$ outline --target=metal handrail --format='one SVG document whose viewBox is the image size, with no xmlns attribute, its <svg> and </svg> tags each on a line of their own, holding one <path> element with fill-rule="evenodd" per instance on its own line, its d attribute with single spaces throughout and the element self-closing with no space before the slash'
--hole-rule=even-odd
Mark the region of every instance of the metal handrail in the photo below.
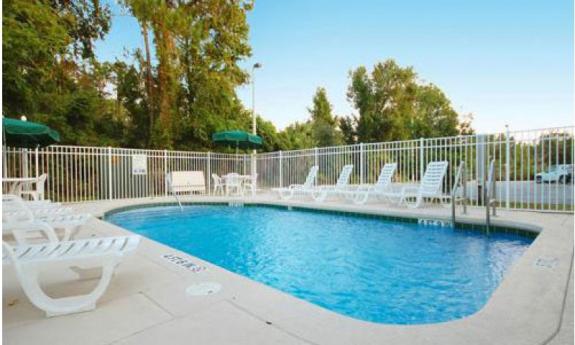
<svg viewBox="0 0 575 345">
<path fill-rule="evenodd" d="M 467 214 L 467 191 L 466 180 L 465 162 L 461 161 L 457 172 L 451 194 L 451 218 L 453 226 L 455 226 L 456 214 L 456 203 L 458 200 L 462 200 L 463 204 L 463 214 Z M 463 187 L 463 195 L 461 199 L 457 198 L 457 191 L 459 187 Z"/>
<path fill-rule="evenodd" d="M 179 206 L 181 212 L 183 212 L 183 207 L 177 195 L 172 186 L 172 181 L 171 174 L 167 173 L 166 176 L 166 184 L 167 184 L 166 188 L 169 190 L 176 200 Z"/>
<path fill-rule="evenodd" d="M 491 221 L 490 208 L 492 208 L 492 215 L 496 217 L 496 198 L 495 200 L 496 192 L 495 165 L 495 159 L 492 159 L 490 163 L 489 170 L 489 174 L 487 183 L 484 182 L 484 198 L 486 210 L 486 220 L 487 232 L 489 233 L 491 225 Z"/>
</svg>

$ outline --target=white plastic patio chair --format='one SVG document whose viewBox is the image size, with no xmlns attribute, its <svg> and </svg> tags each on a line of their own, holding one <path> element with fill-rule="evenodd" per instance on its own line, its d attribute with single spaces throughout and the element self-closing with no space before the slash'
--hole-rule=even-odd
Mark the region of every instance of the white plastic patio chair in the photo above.
<svg viewBox="0 0 575 345">
<path fill-rule="evenodd" d="M 52 243 L 12 246 L 3 241 L 3 263 L 10 263 L 14 266 L 17 277 L 26 295 L 34 306 L 46 312 L 48 317 L 92 310 L 96 308 L 96 303 L 106 290 L 111 280 L 115 268 L 124 256 L 137 248 L 140 240 L 140 236 L 127 236 L 121 237 L 95 238 Z M 94 268 L 102 267 L 102 272 L 98 284 L 89 294 L 59 298 L 49 297 L 42 289 L 39 280 L 39 276 L 42 270 L 51 266 L 56 266 L 64 268 L 69 268 L 77 266 Z"/>
<path fill-rule="evenodd" d="M 356 190 L 342 192 L 347 198 L 352 200 L 356 204 L 365 204 L 370 196 L 380 198 L 385 197 L 386 193 L 390 192 L 390 188 L 393 177 L 397 168 L 397 163 L 386 163 L 382 168 L 375 184 L 371 185 L 359 185 Z"/>
<path fill-rule="evenodd" d="M 243 181 L 243 193 L 245 194 L 246 192 L 251 194 L 252 196 L 255 195 L 256 191 L 256 186 L 258 174 L 256 173 L 255 173 Z"/>
<path fill-rule="evenodd" d="M 45 183 L 47 179 L 48 175 L 44 173 L 37 178 L 35 182 L 23 184 L 20 184 L 17 193 L 21 196 L 29 195 L 34 201 L 44 200 L 45 188 Z M 22 188 L 25 186 L 29 188 L 33 186 L 30 185 L 35 185 L 35 188 L 26 190 Z"/>
<path fill-rule="evenodd" d="M 212 176 L 213 184 L 213 193 L 214 195 L 218 195 L 219 194 L 224 195 L 224 181 L 221 177 L 214 173 L 212 173 L 211 178 Z"/>
<path fill-rule="evenodd" d="M 433 161 L 428 164 L 422 180 L 418 186 L 409 186 L 403 187 L 400 193 L 385 193 L 386 196 L 392 198 L 398 198 L 398 205 L 406 205 L 411 208 L 419 208 L 425 203 L 426 199 L 438 199 L 441 201 L 446 198 L 442 190 L 443 180 L 448 168 L 448 161 Z M 415 199 L 413 202 L 409 199 Z"/>
<path fill-rule="evenodd" d="M 345 192 L 349 190 L 349 181 L 354 165 L 345 165 L 342 169 L 335 185 L 331 186 L 323 186 L 315 187 L 312 193 L 312 196 L 316 202 L 323 202 L 330 196 L 345 196 Z"/>
<path fill-rule="evenodd" d="M 316 164 L 310 168 L 310 169 L 306 178 L 303 184 L 292 184 L 287 187 L 281 188 L 273 188 L 272 191 L 277 192 L 282 200 L 288 200 L 292 198 L 298 194 L 311 194 L 314 190 L 317 175 L 319 168 Z"/>
<path fill-rule="evenodd" d="M 236 173 L 230 173 L 225 176 L 225 192 L 226 196 L 232 195 L 239 196 L 243 196 L 243 194 L 242 179 L 240 175 Z"/>
</svg>

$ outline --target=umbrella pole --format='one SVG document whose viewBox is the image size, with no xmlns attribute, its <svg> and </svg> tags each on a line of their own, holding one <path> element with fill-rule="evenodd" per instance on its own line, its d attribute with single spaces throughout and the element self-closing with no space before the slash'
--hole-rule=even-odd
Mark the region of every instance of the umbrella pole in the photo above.
<svg viewBox="0 0 575 345">
<path fill-rule="evenodd" d="M 236 141 L 236 149 L 235 156 L 236 166 L 235 168 L 236 172 L 239 172 L 238 163 L 238 157 L 239 145 L 239 141 Z"/>
<path fill-rule="evenodd" d="M 8 165 L 7 158 L 7 147 L 4 143 L 3 148 L 3 177 L 7 177 L 7 163 Z"/>
<path fill-rule="evenodd" d="M 2 126 L 2 131 L 3 157 L 3 161 L 2 165 L 3 169 L 3 177 L 7 177 L 7 150 L 6 135 L 4 126 Z"/>
<path fill-rule="evenodd" d="M 38 146 L 36 146 L 35 151 L 35 170 L 36 178 L 40 177 L 39 176 L 39 151 Z"/>
</svg>

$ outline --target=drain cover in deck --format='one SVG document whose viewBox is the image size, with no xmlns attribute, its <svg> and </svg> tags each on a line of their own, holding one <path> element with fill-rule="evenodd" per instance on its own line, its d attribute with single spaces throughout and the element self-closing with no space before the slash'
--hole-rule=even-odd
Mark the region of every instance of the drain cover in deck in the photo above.
<svg viewBox="0 0 575 345">
<path fill-rule="evenodd" d="M 188 287 L 186 290 L 187 295 L 192 296 L 205 296 L 214 294 L 220 291 L 222 287 L 221 284 L 214 282 L 204 282 L 196 284 L 195 284 Z"/>
</svg>

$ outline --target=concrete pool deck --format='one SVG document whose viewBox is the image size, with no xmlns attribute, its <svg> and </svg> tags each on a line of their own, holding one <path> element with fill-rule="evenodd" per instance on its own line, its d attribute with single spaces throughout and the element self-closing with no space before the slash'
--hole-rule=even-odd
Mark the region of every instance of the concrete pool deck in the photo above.
<svg viewBox="0 0 575 345">
<path fill-rule="evenodd" d="M 532 230 L 543 230 L 524 255 L 515 262 L 484 308 L 467 318 L 438 324 L 403 326 L 370 323 L 340 315 L 151 240 L 143 239 L 136 253 L 128 258 L 118 267 L 115 277 L 94 311 L 46 319 L 44 313 L 32 306 L 22 291 L 11 266 L 3 266 L 3 340 L 5 344 L 174 344 L 489 344 L 573 344 L 573 214 L 527 212 L 498 210 L 498 216 L 493 218 L 494 224 L 509 226 L 519 223 Z M 319 204 L 312 202 L 281 202 L 267 194 L 255 198 L 189 197 L 184 202 L 235 202 L 270 204 L 381 214 L 402 217 L 449 219 L 450 209 L 437 207 L 413 210 L 378 204 L 359 206 L 338 202 Z M 74 278 L 70 271 L 49 271 L 43 279 L 47 292 L 56 297 L 85 291 L 95 284 L 92 280 L 69 283 Z M 98 217 L 115 208 L 136 205 L 174 202 L 174 198 L 147 198 L 139 199 L 90 202 L 69 205 L 79 212 L 88 212 Z M 130 232 L 98 219 L 92 219 L 82 230 L 78 237 L 122 235 Z M 222 290 L 210 296 L 189 296 L 185 288 L 200 282 L 216 282 L 222 284 Z M 208 268 L 196 273 L 162 258 L 166 254 L 174 254 Z M 467 216 L 461 216 L 458 209 L 458 220 L 470 222 L 484 222 L 484 208 L 470 208 Z"/>
</svg>

